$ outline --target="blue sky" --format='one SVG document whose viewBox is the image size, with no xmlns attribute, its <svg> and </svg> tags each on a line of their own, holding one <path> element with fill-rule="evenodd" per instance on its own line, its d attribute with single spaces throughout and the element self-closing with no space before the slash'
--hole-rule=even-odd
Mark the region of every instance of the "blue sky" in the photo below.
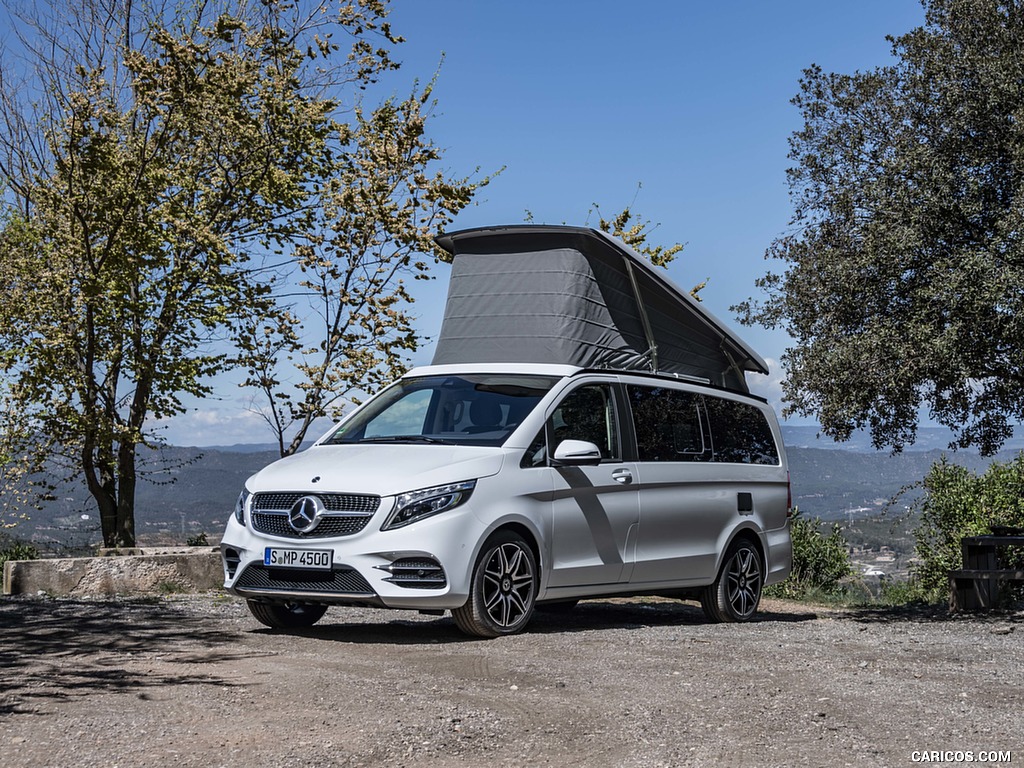
<svg viewBox="0 0 1024 768">
<path fill-rule="evenodd" d="M 404 66 L 386 85 L 403 96 L 414 78 L 429 79 L 445 56 L 435 91 L 439 109 L 428 131 L 446 151 L 444 165 L 454 174 L 502 172 L 455 221 L 455 228 L 523 222 L 527 209 L 537 222 L 585 224 L 592 202 L 610 216 L 634 200 L 633 210 L 659 225 L 655 242 L 687 244 L 668 276 L 685 289 L 710 277 L 702 296 L 707 307 L 774 364 L 771 377 L 752 377 L 752 387 L 778 404 L 779 360 L 788 340 L 782 333 L 739 327 L 728 306 L 755 293 L 754 281 L 771 265 L 763 259 L 766 247 L 786 228 L 791 214 L 785 181 L 789 135 L 800 127 L 799 114 L 791 104 L 802 70 L 813 63 L 839 73 L 869 69 L 892 62 L 886 34 L 899 35 L 924 22 L 918 0 L 729 2 L 574 0 L 487 2 L 483 0 L 394 0 L 391 20 L 395 31 L 407 39 L 397 53 Z M 165 425 L 164 437 L 174 444 L 199 445 L 266 441 L 271 435 L 248 410 L 248 396 L 227 377 L 217 381 L 217 396 Z M 447 283 L 447 266 L 441 265 L 433 283 L 415 285 L 420 330 L 437 335 Z M 416 356 L 415 363 L 429 363 L 430 346 Z"/>
</svg>

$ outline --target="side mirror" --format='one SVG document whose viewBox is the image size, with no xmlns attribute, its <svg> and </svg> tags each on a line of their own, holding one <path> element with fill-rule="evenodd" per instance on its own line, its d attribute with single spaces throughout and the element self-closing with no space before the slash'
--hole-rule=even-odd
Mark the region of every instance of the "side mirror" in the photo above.
<svg viewBox="0 0 1024 768">
<path fill-rule="evenodd" d="M 602 458 L 600 450 L 595 444 L 586 441 L 567 439 L 558 444 L 553 454 L 552 461 L 552 466 L 588 466 L 600 464 Z"/>
</svg>

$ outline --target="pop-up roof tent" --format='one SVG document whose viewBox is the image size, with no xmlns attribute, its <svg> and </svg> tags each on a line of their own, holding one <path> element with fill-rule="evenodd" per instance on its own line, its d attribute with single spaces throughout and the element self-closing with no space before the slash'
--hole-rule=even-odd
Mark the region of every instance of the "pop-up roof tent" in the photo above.
<svg viewBox="0 0 1024 768">
<path fill-rule="evenodd" d="M 445 315 L 432 364 L 479 363 L 555 363 L 602 369 L 651 372 L 697 378 L 733 390 L 748 392 L 744 372 L 767 373 L 767 363 L 707 310 L 626 245 L 600 231 L 581 227 L 519 225 L 462 230 L 437 237 L 435 242 L 454 255 Z"/>
</svg>

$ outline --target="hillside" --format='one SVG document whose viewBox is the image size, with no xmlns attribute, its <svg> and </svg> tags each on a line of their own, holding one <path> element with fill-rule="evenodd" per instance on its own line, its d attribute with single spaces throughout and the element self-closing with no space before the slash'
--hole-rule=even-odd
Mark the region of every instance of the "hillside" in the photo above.
<svg viewBox="0 0 1024 768">
<path fill-rule="evenodd" d="M 143 544 L 183 543 L 190 537 L 205 532 L 213 540 L 219 536 L 247 477 L 278 457 L 277 452 L 264 450 L 250 451 L 181 447 L 166 447 L 160 451 L 141 454 L 139 483 L 136 500 L 136 525 L 138 540 Z M 84 484 L 63 483 L 55 490 L 55 500 L 30 513 L 30 520 L 15 529 L 19 537 L 32 540 L 45 547 L 62 547 L 77 548 L 98 542 L 101 538 L 97 513 Z"/>
<path fill-rule="evenodd" d="M 143 455 L 140 469 L 142 476 L 137 495 L 137 533 L 141 544 L 182 543 L 188 538 L 204 532 L 214 541 L 219 536 L 246 478 L 278 456 L 266 446 L 228 446 L 212 448 L 169 447 Z M 897 455 L 837 447 L 802 447 L 815 444 L 813 428 L 786 428 L 794 502 L 805 514 L 829 520 L 856 519 L 877 515 L 900 489 L 918 482 L 945 452 L 936 448 Z M 99 523 L 91 501 L 83 485 L 65 484 L 56 490 L 56 500 L 31 513 L 31 520 L 15 529 L 19 538 L 30 538 L 46 548 L 81 547 L 99 541 Z M 951 459 L 978 472 L 991 461 L 972 453 L 947 454 Z M 900 498 L 899 510 L 915 496 L 912 490 Z M 995 457 L 1005 461 L 1015 454 L 1009 450 Z M 932 445 L 941 439 L 934 435 L 925 435 Z"/>
<path fill-rule="evenodd" d="M 814 448 L 788 448 L 794 503 L 807 514 L 825 519 L 838 519 L 846 517 L 862 517 L 880 512 L 901 489 L 906 489 L 898 501 L 897 508 L 901 509 L 918 495 L 915 485 L 926 475 L 930 467 L 944 455 L 953 463 L 965 466 L 976 472 L 982 471 L 994 460 L 1006 461 L 1014 457 L 1016 453 L 1004 452 L 990 458 L 984 458 L 972 453 L 951 454 L 943 450 L 910 451 L 894 456 L 884 453 L 863 453 L 846 450 Z"/>
</svg>

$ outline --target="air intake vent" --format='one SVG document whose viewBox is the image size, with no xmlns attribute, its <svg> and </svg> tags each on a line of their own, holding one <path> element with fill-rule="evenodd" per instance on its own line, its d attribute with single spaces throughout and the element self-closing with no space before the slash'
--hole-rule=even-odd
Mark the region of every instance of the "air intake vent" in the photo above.
<svg viewBox="0 0 1024 768">
<path fill-rule="evenodd" d="M 395 561 L 388 566 L 378 566 L 392 575 L 384 580 L 402 587 L 418 589 L 443 589 L 447 584 L 446 575 L 441 565 L 432 558 L 403 558 Z"/>
<path fill-rule="evenodd" d="M 373 596 L 374 592 L 370 586 L 358 572 L 352 569 L 344 568 L 328 572 L 270 568 L 256 564 L 251 564 L 243 572 L 233 588 L 249 592 L 272 593 L 276 591 L 285 592 L 319 593 L 341 595 Z"/>
<path fill-rule="evenodd" d="M 237 550 L 230 548 L 226 548 L 222 554 L 223 561 L 225 570 L 228 578 L 233 578 L 240 564 L 240 555 Z"/>
</svg>

